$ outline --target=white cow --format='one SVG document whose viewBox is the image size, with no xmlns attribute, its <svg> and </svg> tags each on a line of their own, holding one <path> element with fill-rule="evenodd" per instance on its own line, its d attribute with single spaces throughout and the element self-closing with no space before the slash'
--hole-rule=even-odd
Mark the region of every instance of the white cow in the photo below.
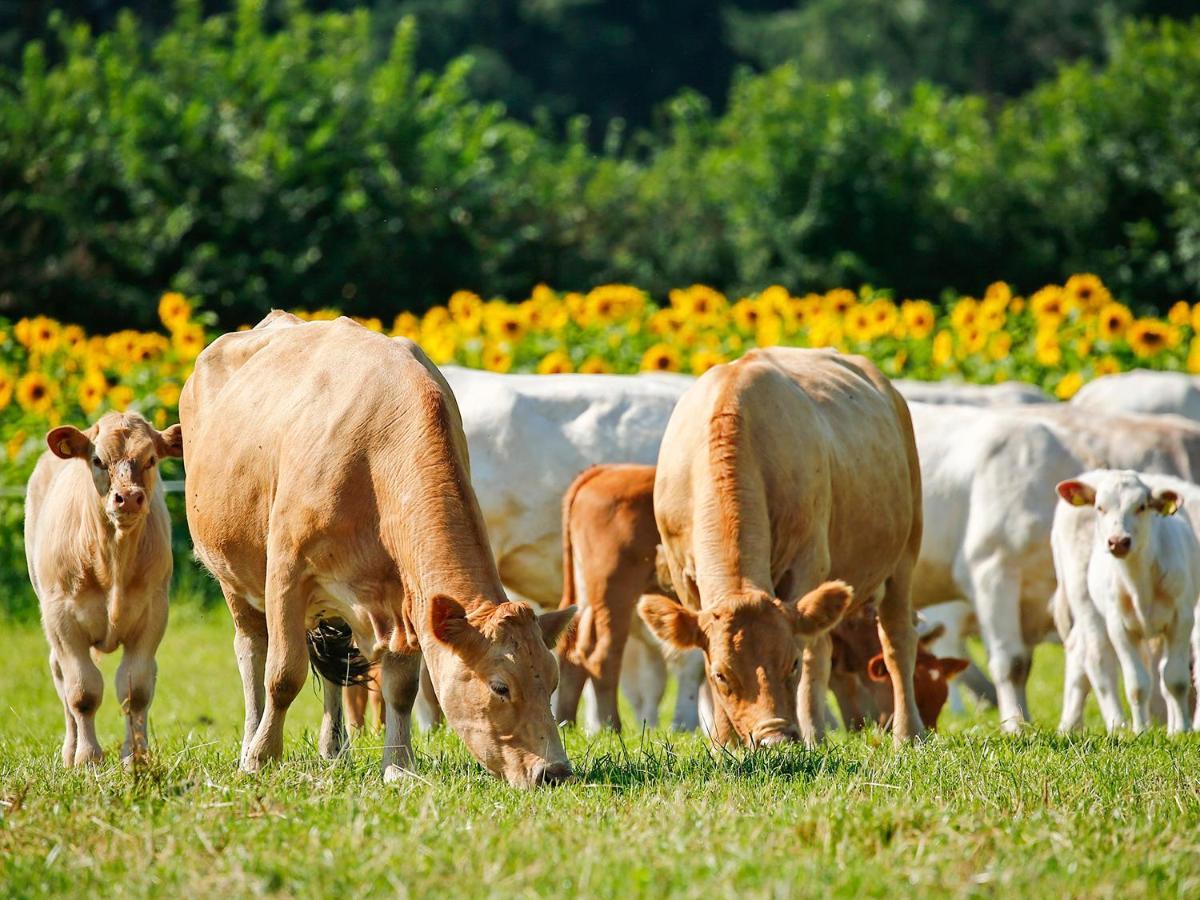
<svg viewBox="0 0 1200 900">
<path fill-rule="evenodd" d="M 897 379 L 892 382 L 908 402 L 993 407 L 1001 407 L 1053 403 L 1054 399 L 1033 384 L 1013 381 L 990 385 L 970 384 L 946 381 L 936 382 Z"/>
<path fill-rule="evenodd" d="M 1177 414 L 1193 420 L 1200 420 L 1200 378 L 1182 373 L 1145 370 L 1134 371 L 1101 377 L 1085 385 L 1071 400 L 1071 405 L 1113 413 Z"/>
<path fill-rule="evenodd" d="M 1145 661 L 1157 666 L 1170 734 L 1188 731 L 1188 706 L 1190 649 L 1197 599 L 1200 594 L 1200 545 L 1190 520 L 1175 514 L 1183 503 L 1185 491 L 1195 497 L 1200 490 L 1177 481 L 1128 471 L 1098 470 L 1061 482 L 1056 489 L 1065 504 L 1056 515 L 1053 536 L 1054 559 L 1074 624 L 1067 641 L 1068 663 L 1061 730 L 1078 726 L 1086 693 L 1085 675 L 1094 687 L 1109 731 L 1126 724 L 1117 693 L 1118 660 L 1137 733 L 1148 727 L 1152 680 Z"/>
</svg>

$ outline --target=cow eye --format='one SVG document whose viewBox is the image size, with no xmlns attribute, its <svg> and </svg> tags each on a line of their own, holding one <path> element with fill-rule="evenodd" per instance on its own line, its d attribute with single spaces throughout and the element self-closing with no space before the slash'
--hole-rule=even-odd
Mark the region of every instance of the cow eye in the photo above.
<svg viewBox="0 0 1200 900">
<path fill-rule="evenodd" d="M 149 469 L 155 466 L 157 461 L 155 457 L 151 456 L 146 464 L 146 468 Z"/>
<path fill-rule="evenodd" d="M 790 670 L 790 675 L 794 676 L 798 673 L 800 664 L 799 658 L 793 661 Z"/>
<path fill-rule="evenodd" d="M 1147 508 L 1145 504 L 1143 504 L 1138 506 L 1136 511 L 1139 513 L 1143 513 L 1145 512 Z"/>
<path fill-rule="evenodd" d="M 92 460 L 93 465 L 99 468 L 104 468 L 104 465 L 102 461 L 98 456 L 94 456 Z"/>
<path fill-rule="evenodd" d="M 510 693 L 509 688 L 507 685 L 501 682 L 494 682 L 490 684 L 490 688 L 494 694 L 502 698 L 508 698 Z"/>
</svg>

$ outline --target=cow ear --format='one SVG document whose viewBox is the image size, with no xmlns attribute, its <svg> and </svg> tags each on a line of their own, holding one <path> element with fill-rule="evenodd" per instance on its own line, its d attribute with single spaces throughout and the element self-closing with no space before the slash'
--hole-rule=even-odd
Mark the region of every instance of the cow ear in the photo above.
<svg viewBox="0 0 1200 900">
<path fill-rule="evenodd" d="M 794 606 L 793 629 L 798 636 L 815 637 L 827 632 L 838 624 L 853 601 L 854 596 L 853 589 L 846 583 L 839 581 L 831 581 L 825 583 L 802 597 Z"/>
<path fill-rule="evenodd" d="M 1081 507 L 1094 505 L 1096 493 L 1093 487 L 1077 480 L 1067 480 L 1061 482 L 1056 486 L 1056 490 L 1061 499 L 1072 506 Z"/>
<path fill-rule="evenodd" d="M 1176 492 L 1168 489 L 1156 489 L 1152 491 L 1150 504 L 1160 515 L 1167 516 L 1173 515 L 1183 506 L 1183 497 Z"/>
<path fill-rule="evenodd" d="M 476 629 L 467 621 L 465 609 L 459 602 L 448 596 L 439 594 L 434 596 L 429 602 L 428 623 L 433 636 L 441 643 L 456 649 L 464 648 L 472 637 L 476 635 Z"/>
<path fill-rule="evenodd" d="M 918 633 L 918 641 L 920 645 L 926 647 L 933 642 L 944 636 L 946 629 L 945 623 L 939 622 L 922 633 Z"/>
<path fill-rule="evenodd" d="M 569 627 L 575 619 L 577 608 L 575 604 L 561 609 L 545 613 L 538 616 L 538 623 L 541 629 L 543 640 L 547 649 L 554 649 L 561 636 L 565 635 Z"/>
<path fill-rule="evenodd" d="M 868 676 L 872 681 L 881 682 L 885 682 L 889 680 L 889 674 L 882 654 L 877 654 L 867 663 L 867 672 Z"/>
<path fill-rule="evenodd" d="M 647 594 L 642 597 L 638 604 L 639 615 L 657 638 L 669 647 L 682 651 L 694 648 L 706 649 L 707 639 L 699 624 L 698 616 L 680 603 L 661 595 Z"/>
<path fill-rule="evenodd" d="M 965 659 L 952 657 L 943 657 L 938 659 L 936 664 L 944 676 L 946 680 L 950 680 L 965 670 L 970 665 L 970 661 Z"/>
<path fill-rule="evenodd" d="M 60 426 L 50 431 L 45 438 L 52 453 L 62 459 L 68 459 L 87 456 L 91 447 L 91 440 L 87 434 L 72 426 Z"/>
<path fill-rule="evenodd" d="M 158 452 L 160 456 L 182 458 L 183 454 L 183 432 L 180 424 L 174 424 L 157 435 Z"/>
</svg>

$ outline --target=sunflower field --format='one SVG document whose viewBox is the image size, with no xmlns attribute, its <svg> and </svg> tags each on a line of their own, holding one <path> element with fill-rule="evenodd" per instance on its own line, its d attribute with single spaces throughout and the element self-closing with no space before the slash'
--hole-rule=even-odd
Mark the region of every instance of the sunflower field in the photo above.
<svg viewBox="0 0 1200 900">
<path fill-rule="evenodd" d="M 524 301 L 487 300 L 463 290 L 421 316 L 402 311 L 390 323 L 377 318 L 359 319 L 368 329 L 416 340 L 436 363 L 464 365 L 502 373 L 627 373 L 650 370 L 698 374 L 757 345 L 827 346 L 870 356 L 889 376 L 931 380 L 954 379 L 985 384 L 1017 379 L 1038 385 L 1067 400 L 1090 378 L 1138 367 L 1200 372 L 1200 304 L 1177 301 L 1164 318 L 1140 316 L 1115 298 L 1095 275 L 1081 274 L 1023 297 L 1002 281 L 989 285 L 980 297 L 962 296 L 940 305 L 921 299 L 897 301 L 886 292 L 868 287 L 798 295 L 774 285 L 754 295 L 731 299 L 704 284 L 673 290 L 661 305 L 635 286 L 606 284 L 585 293 L 559 292 L 539 284 Z M 157 304 L 162 330 L 90 335 L 77 326 L 38 316 L 0 325 L 0 431 L 10 482 L 20 483 L 43 448 L 44 431 L 60 423 L 86 424 L 108 409 L 137 409 L 160 428 L 176 420 L 178 397 L 198 355 L 213 334 L 212 317 L 179 293 L 165 293 Z M 334 318 L 337 310 L 295 311 L 305 319 Z"/>
</svg>

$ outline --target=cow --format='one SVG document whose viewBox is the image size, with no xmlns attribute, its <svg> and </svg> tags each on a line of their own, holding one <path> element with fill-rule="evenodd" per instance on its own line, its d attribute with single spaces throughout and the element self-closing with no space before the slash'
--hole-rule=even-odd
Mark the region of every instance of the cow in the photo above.
<svg viewBox="0 0 1200 900">
<path fill-rule="evenodd" d="M 1055 403 L 1054 399 L 1035 385 L 1013 381 L 996 384 L 972 384 L 950 381 L 928 382 L 912 380 L 895 379 L 891 382 L 907 401 L 941 405 L 945 404 L 987 407 L 1005 407 L 1022 405 Z"/>
<path fill-rule="evenodd" d="M 664 436 L 655 479 L 654 508 L 670 580 L 681 603 L 650 595 L 639 600 L 639 614 L 660 639 L 680 649 L 701 648 L 713 701 L 714 740 L 759 745 L 821 738 L 825 725 L 824 693 L 829 679 L 830 632 L 854 601 L 878 601 L 880 640 L 895 683 L 893 737 L 899 742 L 919 737 L 924 730 L 912 690 L 916 645 L 909 588 L 922 533 L 921 474 L 906 402 L 868 359 L 822 350 L 777 348 L 752 351 L 736 362 L 717 366 L 702 375 L 677 404 Z"/>
<path fill-rule="evenodd" d="M 173 566 L 169 517 L 157 469 L 164 458 L 183 456 L 183 440 L 179 424 L 159 432 L 137 413 L 109 412 L 84 431 L 68 425 L 53 428 L 45 437 L 49 448 L 38 461 L 28 483 L 24 530 L 28 569 L 50 647 L 49 666 L 65 715 L 65 735 L 61 756 L 65 767 L 101 762 L 104 754 L 96 736 L 95 717 L 103 696 L 103 678 L 92 656 L 124 649 L 116 677 L 117 694 L 127 722 L 121 757 L 127 761 L 148 751 L 147 720 L 157 675 L 155 655 L 167 626 L 169 589 Z"/>
<path fill-rule="evenodd" d="M 282 756 L 285 713 L 306 679 L 309 657 L 333 683 L 358 652 L 380 661 L 380 684 L 387 707 L 383 771 L 385 782 L 404 778 L 414 766 L 409 727 L 422 656 L 449 724 L 488 771 L 519 787 L 558 783 L 572 774 L 548 702 L 558 679 L 552 647 L 575 612 L 570 609 L 535 616 L 528 604 L 507 599 L 488 545 L 486 526 L 472 490 L 467 449 L 455 398 L 444 380 L 415 343 L 380 336 L 346 318 L 308 323 L 276 310 L 251 331 L 222 335 L 201 354 L 179 400 L 189 468 L 186 490 L 187 517 L 198 557 L 219 581 L 235 623 L 235 650 L 245 692 L 246 716 L 240 764 L 249 773 Z M 342 702 L 331 684 L 326 684 L 326 719 Z M 325 756 L 338 752 L 341 736 L 321 744 Z M 314 627 L 324 636 L 321 646 L 310 640 Z"/>
<path fill-rule="evenodd" d="M 1071 406 L 1088 410 L 1096 410 L 1110 414 L 1175 414 L 1200 422 L 1200 378 L 1182 373 L 1140 369 L 1128 372 L 1100 377 L 1084 385 L 1069 402 Z"/>
<path fill-rule="evenodd" d="M 570 374 L 558 375 L 500 374 L 452 366 L 440 368 L 458 402 L 471 459 L 472 479 L 502 581 L 510 593 L 548 610 L 558 607 L 562 594 L 562 499 L 577 475 L 589 466 L 601 463 L 655 463 L 665 426 L 678 398 L 693 383 L 692 377 L 652 372 L 635 376 Z M 426 725 L 437 721 L 436 699 L 423 690 L 417 706 L 419 719 Z M 365 702 L 356 697 L 350 700 L 352 710 Z"/>
<path fill-rule="evenodd" d="M 655 727 L 666 678 L 661 646 L 646 630 L 634 612 L 640 595 L 661 592 L 656 565 L 659 536 L 653 513 L 654 466 L 627 464 L 593 466 L 579 475 L 569 488 L 562 502 L 563 606 L 579 605 L 578 625 L 560 646 L 560 687 L 556 699 L 556 720 L 574 723 L 585 682 L 592 682 L 597 724 L 620 730 L 617 691 L 625 658 L 637 664 L 627 694 L 636 694 L 635 711 L 643 722 Z M 697 706 L 703 663 L 697 651 L 690 651 L 682 662 L 673 726 L 683 731 L 698 727 Z"/>
<path fill-rule="evenodd" d="M 1146 729 L 1155 692 L 1161 692 L 1170 734 L 1188 730 L 1189 640 L 1200 645 L 1200 634 L 1194 630 L 1195 608 L 1200 589 L 1200 545 L 1196 532 L 1200 488 L 1176 478 L 1126 471 L 1094 470 L 1058 484 L 1056 490 L 1061 500 L 1055 514 L 1052 541 L 1059 588 L 1055 598 L 1058 623 L 1067 651 L 1063 708 L 1059 728 L 1065 732 L 1079 727 L 1089 683 L 1094 688 L 1106 726 L 1112 731 L 1127 723 L 1117 692 L 1118 665 L 1123 676 L 1136 732 Z M 1175 515 L 1182 506 L 1186 515 Z"/>
</svg>

